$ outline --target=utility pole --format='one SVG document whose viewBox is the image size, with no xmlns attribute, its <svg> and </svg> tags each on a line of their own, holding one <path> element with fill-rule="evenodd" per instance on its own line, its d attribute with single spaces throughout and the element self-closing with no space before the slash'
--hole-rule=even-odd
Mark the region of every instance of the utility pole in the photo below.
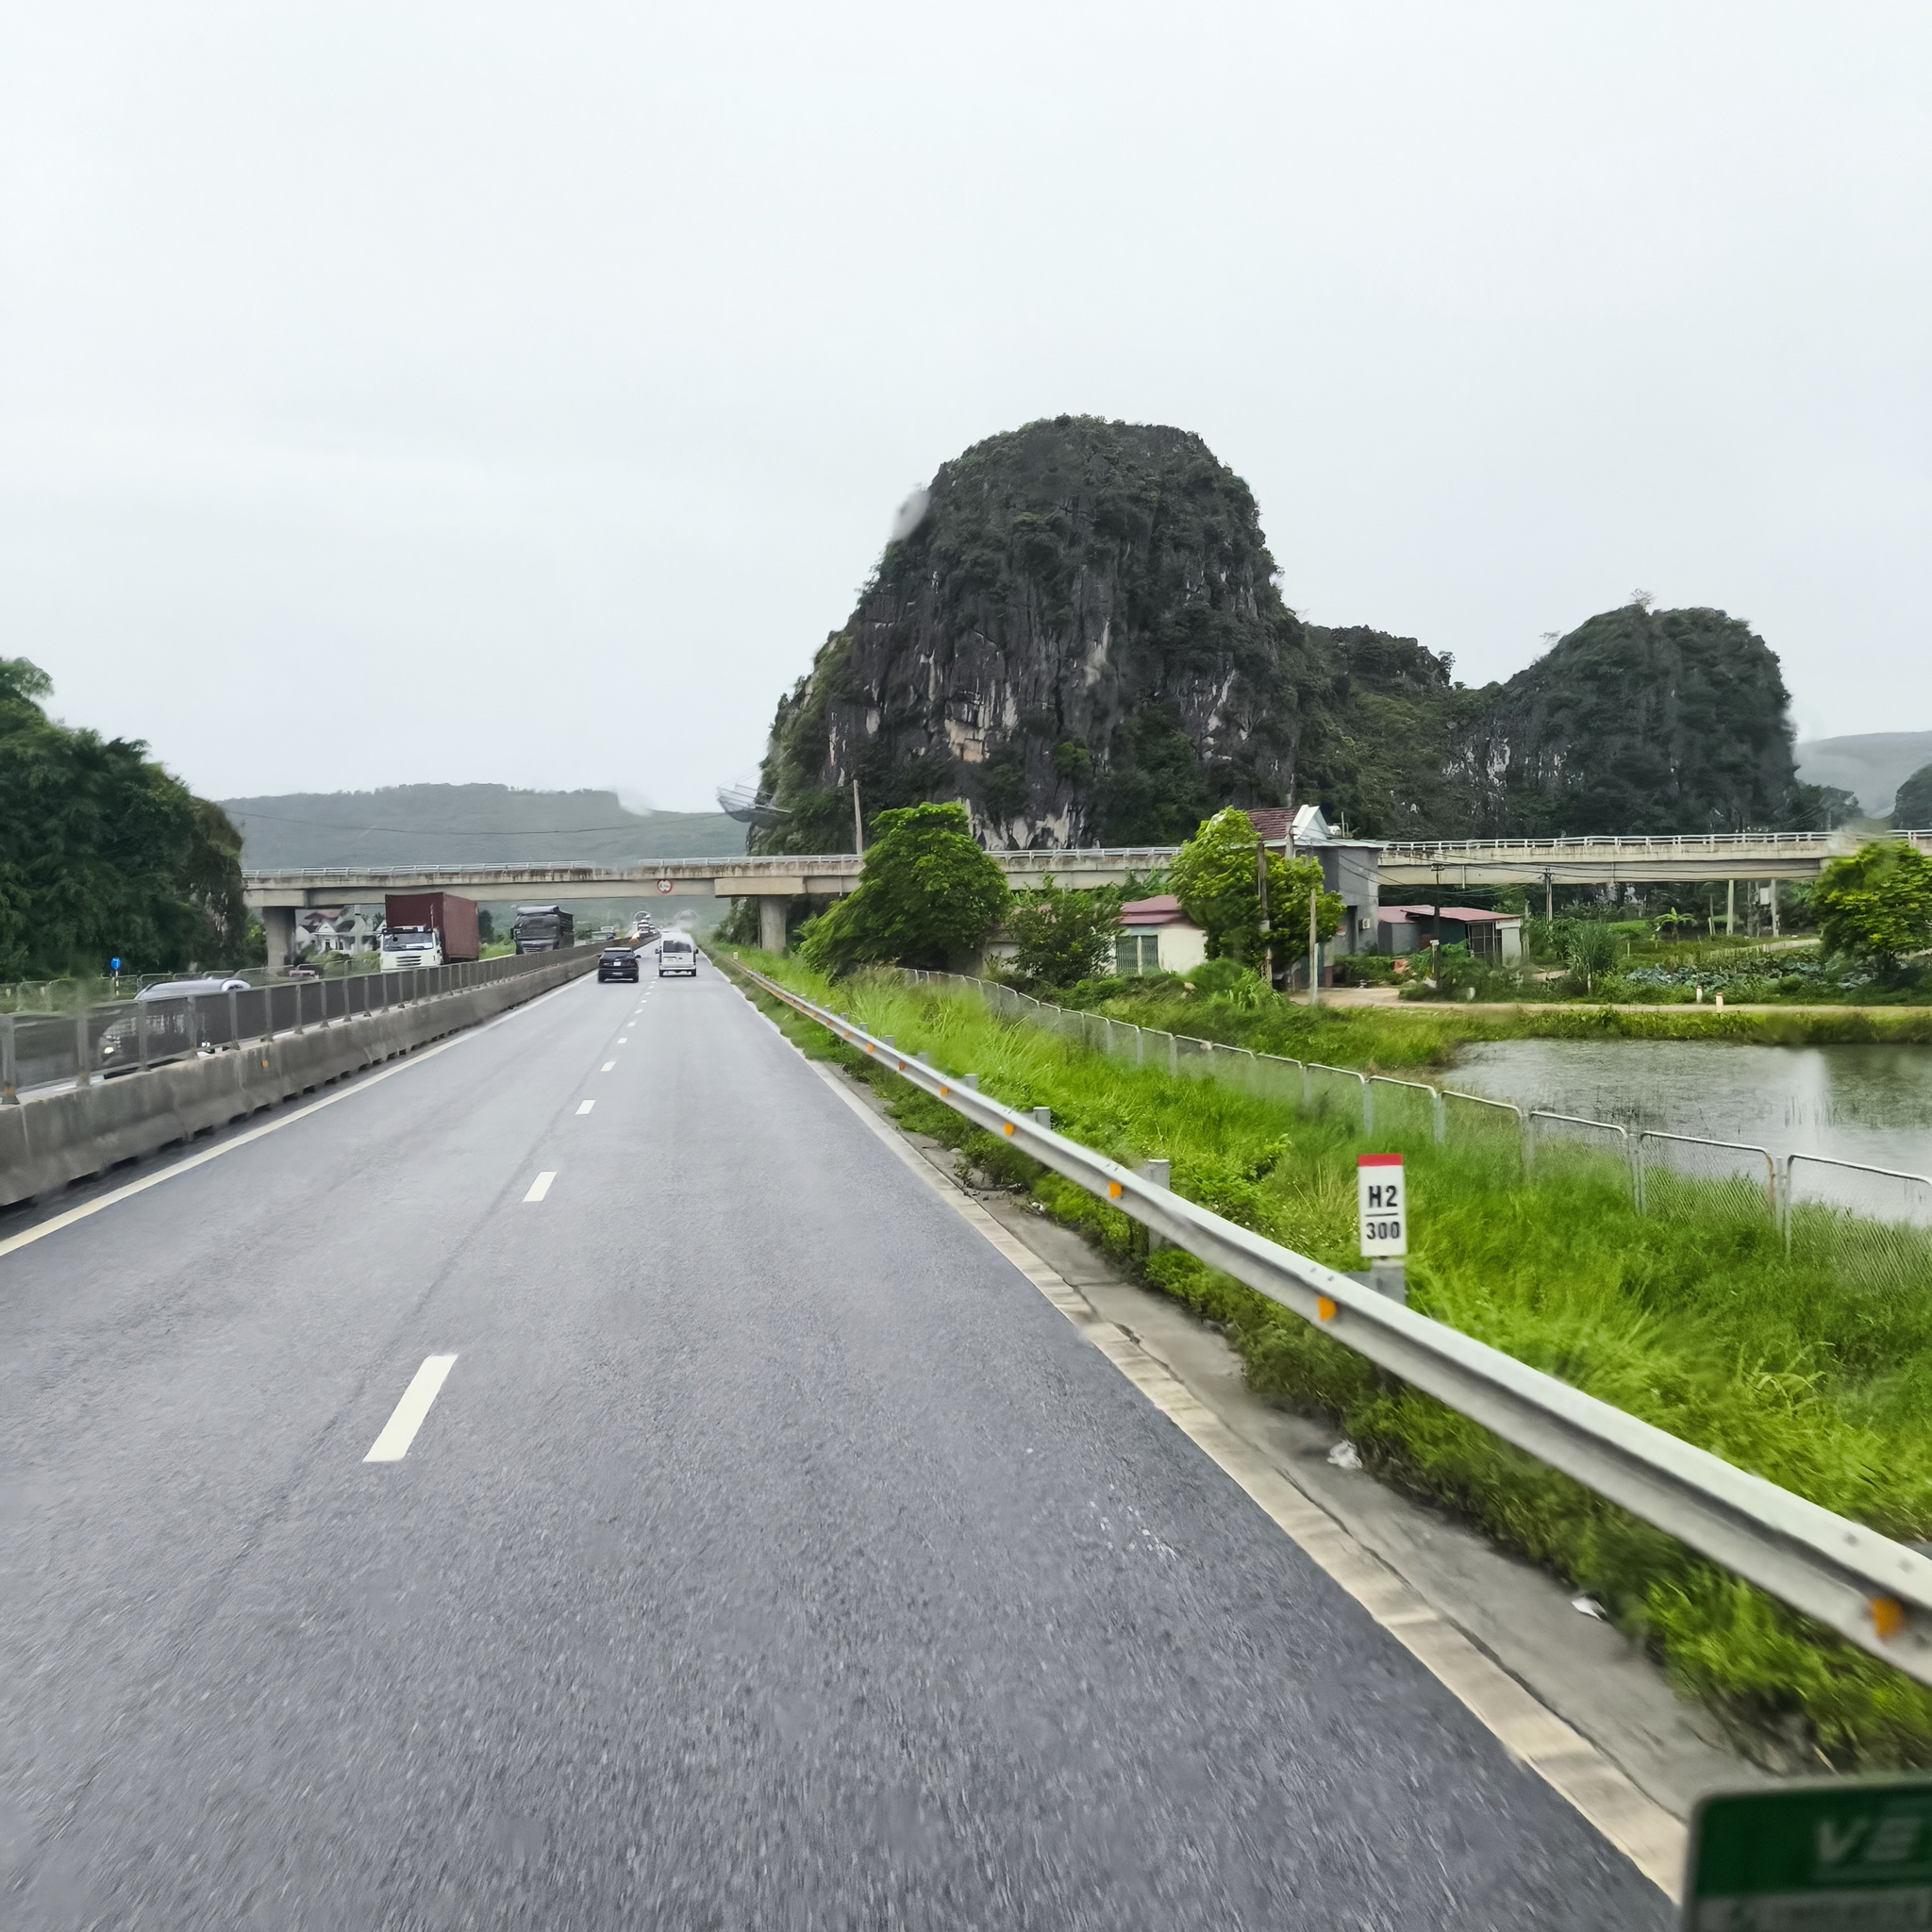
<svg viewBox="0 0 1932 1932">
<path fill-rule="evenodd" d="M 1320 988 L 1319 979 L 1320 964 L 1317 930 L 1317 915 L 1320 886 L 1311 886 L 1309 900 L 1308 930 L 1309 1003 L 1312 1008 L 1320 1005 Z"/>
<path fill-rule="evenodd" d="M 1726 927 L 1727 937 L 1736 937 L 1736 878 L 1732 877 L 1726 880 Z"/>
<path fill-rule="evenodd" d="M 1432 980 L 1439 978 L 1441 940 L 1441 866 L 1438 862 L 1434 867 L 1435 877 L 1434 897 L 1434 927 L 1431 944 L 1431 964 L 1430 976 Z"/>
<path fill-rule="evenodd" d="M 1780 937 L 1779 921 L 1778 882 L 1775 877 L 1768 882 L 1771 931 L 1771 938 L 1775 941 Z"/>
<path fill-rule="evenodd" d="M 863 828 L 858 780 L 855 774 L 852 786 L 856 853 L 862 857 L 864 849 Z"/>
<path fill-rule="evenodd" d="M 1266 859 L 1267 850 L 1265 839 L 1257 837 L 1257 878 L 1259 911 L 1259 925 L 1263 976 L 1272 991 L 1273 986 L 1273 961 Z"/>
<path fill-rule="evenodd" d="M 1551 871 L 1546 869 L 1542 875 L 1545 891 L 1545 923 L 1554 923 L 1553 889 L 1553 875 Z"/>
</svg>

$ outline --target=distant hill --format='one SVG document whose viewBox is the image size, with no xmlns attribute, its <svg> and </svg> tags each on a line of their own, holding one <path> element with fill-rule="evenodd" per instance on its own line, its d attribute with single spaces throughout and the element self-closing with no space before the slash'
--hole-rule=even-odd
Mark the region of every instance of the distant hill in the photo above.
<svg viewBox="0 0 1932 1932">
<path fill-rule="evenodd" d="M 222 801 L 224 808 L 242 835 L 244 870 L 453 863 L 578 862 L 640 863 L 658 859 L 724 857 L 743 852 L 744 827 L 720 813 L 629 812 L 609 791 L 542 791 L 477 784 L 401 786 L 358 792 L 280 794 Z"/>
<path fill-rule="evenodd" d="M 1907 778 L 1932 761 L 1932 731 L 1859 734 L 1797 744 L 1795 754 L 1799 776 L 1807 784 L 1834 786 L 1855 794 L 1867 814 L 1881 816 L 1890 813 L 1898 787 Z"/>
</svg>

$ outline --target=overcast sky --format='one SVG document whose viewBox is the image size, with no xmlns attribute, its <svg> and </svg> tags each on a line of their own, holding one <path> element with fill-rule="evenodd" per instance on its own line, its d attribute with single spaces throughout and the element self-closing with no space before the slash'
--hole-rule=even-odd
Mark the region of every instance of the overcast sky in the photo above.
<svg viewBox="0 0 1932 1932">
<path fill-rule="evenodd" d="M 617 785 L 665 808 L 708 808 L 713 786 L 755 767 L 776 699 L 848 611 L 908 489 L 973 441 L 1069 410 L 1191 427 L 1254 486 L 1291 603 L 1319 622 L 1373 624 L 1451 652 L 1469 681 L 1505 675 L 1633 588 L 1747 617 L 1782 656 L 1803 735 L 1932 727 L 1928 8 L 1875 4 L 1196 5 L 741 6 L 410 4 L 5 4 L 0 24 L 0 650 L 47 667 L 65 719 L 136 737 L 209 795 L 437 780 Z"/>
</svg>

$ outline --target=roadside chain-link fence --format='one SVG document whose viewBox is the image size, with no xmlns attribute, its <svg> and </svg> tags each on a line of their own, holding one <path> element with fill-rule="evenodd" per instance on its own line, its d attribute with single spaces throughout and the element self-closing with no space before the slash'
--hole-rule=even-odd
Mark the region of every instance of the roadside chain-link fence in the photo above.
<svg viewBox="0 0 1932 1932">
<path fill-rule="evenodd" d="M 1309 1116 L 1329 1116 L 1393 1145 L 1435 1142 L 1486 1157 L 1527 1177 L 1585 1170 L 1610 1178 L 1645 1215 L 1774 1224 L 1782 1234 L 1789 1253 L 1830 1265 L 1847 1284 L 1932 1289 L 1932 1179 L 1812 1154 L 1774 1155 L 1766 1149 L 1573 1116 L 1411 1081 L 1272 1056 L 1043 1003 L 995 981 L 914 970 L 903 975 L 911 983 L 976 995 L 994 1012 L 1041 1024 L 1063 1039 L 1131 1065 L 1216 1080 Z"/>
<path fill-rule="evenodd" d="M 440 967 L 279 981 L 177 997 L 117 999 L 61 1013 L 0 1013 L 0 1104 L 17 1102 L 23 1091 L 80 1085 L 289 1033 L 329 1024 L 519 976 L 580 948 L 451 963 Z"/>
</svg>

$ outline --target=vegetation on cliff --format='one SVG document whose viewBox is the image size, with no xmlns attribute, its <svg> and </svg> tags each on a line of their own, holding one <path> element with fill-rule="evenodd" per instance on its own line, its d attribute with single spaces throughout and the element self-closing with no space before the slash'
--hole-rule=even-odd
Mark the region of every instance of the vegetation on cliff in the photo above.
<svg viewBox="0 0 1932 1932">
<path fill-rule="evenodd" d="M 1221 803 L 1286 803 L 1306 699 L 1321 683 L 1305 628 L 1282 603 L 1251 492 L 1195 436 L 1179 430 L 1063 417 L 987 440 L 939 470 L 923 522 L 886 551 L 856 610 L 778 708 L 761 789 L 790 817 L 753 839 L 760 850 L 850 850 L 850 783 L 856 776 L 868 812 L 931 798 L 958 798 L 990 844 L 1177 843 Z"/>
<path fill-rule="evenodd" d="M 117 956 L 133 971 L 180 969 L 192 961 L 232 963 L 242 956 L 246 925 L 239 861 L 241 838 L 218 806 L 195 796 L 133 741 L 109 740 L 51 721 L 37 701 L 52 690 L 46 675 L 25 658 L 0 659 L 0 980 L 99 973 Z"/>
<path fill-rule="evenodd" d="M 1589 619 L 1510 680 L 1474 690 L 1456 681 L 1452 660 L 1406 637 L 1307 625 L 1283 602 L 1251 491 L 1196 436 L 1176 429 L 1063 417 L 989 439 L 939 470 L 923 521 L 887 548 L 857 608 L 777 709 L 760 792 L 787 815 L 752 841 L 762 851 L 850 850 L 852 780 L 869 811 L 931 799 L 959 799 L 985 842 L 1001 846 L 1179 843 L 1220 807 L 1316 802 L 1351 831 L 1374 838 L 1695 832 L 1824 823 L 1832 802 L 1795 778 L 1786 691 L 1774 653 L 1743 623 L 1713 608 L 1654 611 L 1644 598 Z"/>
</svg>

